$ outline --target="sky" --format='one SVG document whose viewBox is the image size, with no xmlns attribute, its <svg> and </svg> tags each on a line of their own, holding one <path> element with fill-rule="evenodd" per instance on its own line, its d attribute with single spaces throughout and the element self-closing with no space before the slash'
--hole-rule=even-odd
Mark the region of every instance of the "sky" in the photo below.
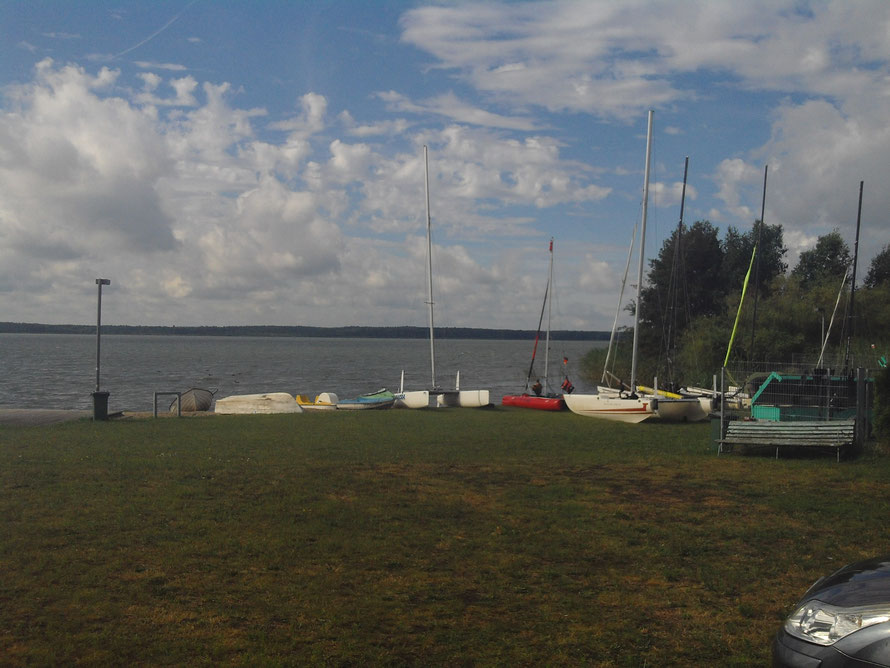
<svg viewBox="0 0 890 668">
<path fill-rule="evenodd" d="M 651 0 L 514 2 L 458 2 L 210 0 L 117 1 L 0 1 L 0 321 L 58 324 L 96 322 L 97 277 L 112 281 L 102 292 L 103 325 L 427 325 L 427 211 L 423 146 L 428 148 L 434 315 L 437 327 L 536 328 L 548 277 L 549 241 L 554 238 L 553 329 L 608 330 L 613 324 L 632 235 L 641 218 L 648 110 L 655 110 L 644 259 L 653 258 L 679 221 L 684 161 L 690 158 L 684 218 L 748 232 L 757 218 L 783 226 L 789 265 L 833 228 L 854 248 L 860 181 L 864 181 L 858 275 L 890 240 L 890 122 L 890 3 L 884 0 L 792 1 Z M 633 255 L 626 297 L 633 297 L 638 258 Z"/>
</svg>

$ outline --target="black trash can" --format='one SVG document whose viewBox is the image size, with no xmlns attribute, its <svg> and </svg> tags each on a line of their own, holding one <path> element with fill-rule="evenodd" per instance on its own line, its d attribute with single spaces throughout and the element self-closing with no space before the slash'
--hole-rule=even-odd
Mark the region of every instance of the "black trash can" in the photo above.
<svg viewBox="0 0 890 668">
<path fill-rule="evenodd" d="M 97 391 L 92 394 L 93 400 L 93 409 L 94 413 L 93 417 L 94 421 L 104 421 L 108 419 L 108 398 L 110 393 L 107 391 Z"/>
</svg>

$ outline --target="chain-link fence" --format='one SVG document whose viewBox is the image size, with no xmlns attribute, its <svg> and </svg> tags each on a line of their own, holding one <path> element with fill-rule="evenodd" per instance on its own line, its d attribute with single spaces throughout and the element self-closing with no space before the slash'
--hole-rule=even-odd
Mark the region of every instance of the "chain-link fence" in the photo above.
<svg viewBox="0 0 890 668">
<path fill-rule="evenodd" d="M 857 409 L 871 411 L 873 404 L 873 384 L 868 370 L 863 370 L 864 383 L 858 388 L 858 369 L 840 370 L 808 367 L 802 364 L 789 363 L 777 365 L 771 364 L 742 363 L 726 368 L 723 375 L 723 391 L 732 407 L 739 410 L 750 410 L 750 418 L 777 421 L 850 419 L 857 416 Z"/>
<path fill-rule="evenodd" d="M 816 368 L 791 362 L 783 364 L 737 363 L 721 370 L 719 385 L 725 401 L 719 409 L 720 438 L 724 437 L 730 420 L 754 420 L 765 425 L 771 423 L 808 423 L 834 421 L 855 421 L 856 444 L 859 448 L 871 433 L 874 401 L 874 388 L 873 373 L 867 369 L 845 369 Z"/>
</svg>

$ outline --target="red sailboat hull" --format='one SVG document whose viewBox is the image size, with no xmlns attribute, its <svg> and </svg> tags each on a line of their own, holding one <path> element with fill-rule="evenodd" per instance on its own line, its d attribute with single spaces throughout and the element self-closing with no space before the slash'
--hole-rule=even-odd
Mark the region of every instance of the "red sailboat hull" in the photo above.
<svg viewBox="0 0 890 668">
<path fill-rule="evenodd" d="M 565 409 L 565 403 L 562 397 L 547 397 L 531 395 L 524 393 L 520 395 L 507 395 L 502 398 L 502 405 L 550 411 L 560 411 Z"/>
</svg>

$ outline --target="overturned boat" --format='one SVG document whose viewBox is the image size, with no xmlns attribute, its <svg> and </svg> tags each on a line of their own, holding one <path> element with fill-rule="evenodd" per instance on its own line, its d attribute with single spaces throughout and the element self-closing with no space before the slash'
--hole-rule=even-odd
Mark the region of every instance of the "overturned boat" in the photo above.
<svg viewBox="0 0 890 668">
<path fill-rule="evenodd" d="M 281 392 L 271 393 L 234 395 L 218 399 L 215 404 L 215 412 L 219 414 L 266 414 L 289 413 L 302 413 L 303 409 L 289 393 Z"/>
<path fill-rule="evenodd" d="M 180 412 L 190 412 L 209 411 L 211 407 L 215 391 L 193 387 L 182 393 L 180 396 L 173 400 L 169 407 L 169 412 L 177 412 L 177 404 L 180 403 Z"/>
</svg>

